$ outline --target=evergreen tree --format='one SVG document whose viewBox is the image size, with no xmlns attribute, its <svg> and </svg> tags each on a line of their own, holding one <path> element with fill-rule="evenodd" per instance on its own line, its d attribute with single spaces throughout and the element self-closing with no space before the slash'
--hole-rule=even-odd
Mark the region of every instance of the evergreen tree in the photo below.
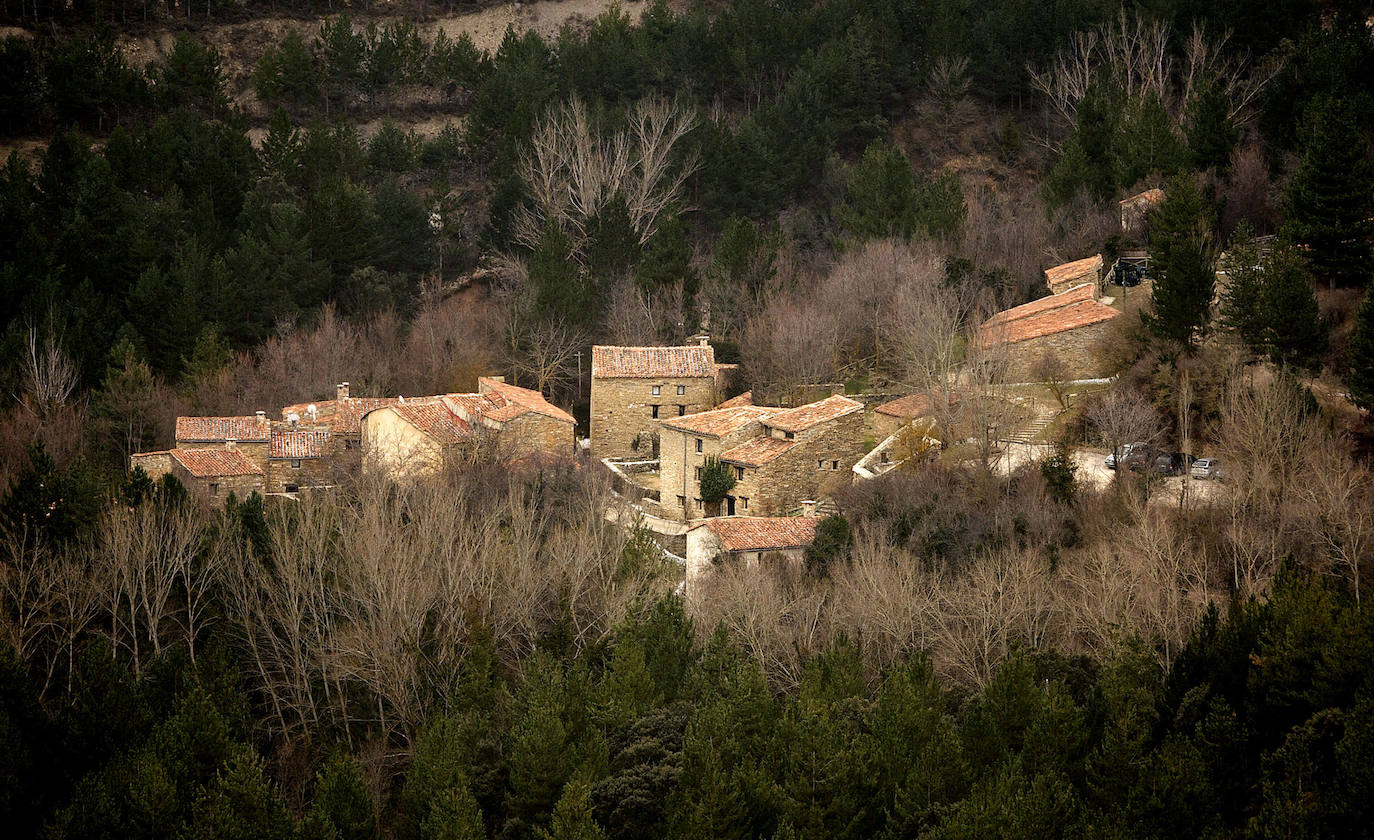
<svg viewBox="0 0 1374 840">
<path fill-rule="evenodd" d="M 351 756 L 341 752 L 330 758 L 316 776 L 313 802 L 308 817 L 310 822 L 321 828 L 327 828 L 328 835 L 339 840 L 370 840 L 376 833 L 375 809 L 364 780 L 361 765 Z"/>
<path fill-rule="evenodd" d="M 1153 283 L 1153 313 L 1146 316 L 1146 323 L 1157 337 L 1178 343 L 1188 352 L 1208 325 L 1215 285 L 1211 251 L 1213 208 L 1191 177 L 1179 175 L 1168 184 L 1165 201 L 1151 215 L 1150 227 L 1151 233 L 1150 254 Z"/>
<path fill-rule="evenodd" d="M 583 780 L 575 778 L 566 785 L 553 811 L 551 823 L 548 829 L 540 829 L 536 835 L 543 840 L 606 840 L 606 835 L 593 819 L 590 801 L 590 784 Z"/>
<path fill-rule="evenodd" d="M 1348 353 L 1349 374 L 1347 378 L 1349 390 L 1352 399 L 1356 404 L 1368 409 L 1374 409 L 1374 286 L 1366 293 L 1357 315 L 1356 326 L 1350 341 Z"/>
<path fill-rule="evenodd" d="M 1308 368 L 1315 367 L 1326 344 L 1325 327 L 1321 320 L 1319 308 L 1306 267 L 1296 249 L 1286 244 L 1281 244 L 1269 253 L 1264 261 L 1262 304 L 1265 347 L 1271 360 L 1277 364 Z"/>
<path fill-rule="evenodd" d="M 546 226 L 530 257 L 528 275 L 535 292 L 535 301 L 541 314 L 553 318 L 563 318 L 574 323 L 582 324 L 590 321 L 596 304 L 584 292 L 581 275 L 573 256 L 573 243 L 560 226 L 551 220 Z"/>
<path fill-rule="evenodd" d="M 481 811 L 476 800 L 465 785 L 442 790 L 436 797 L 420 829 L 420 840 L 484 840 L 487 836 L 483 823 Z"/>
<path fill-rule="evenodd" d="M 1321 97 L 1308 108 L 1301 134 L 1303 157 L 1288 188 L 1288 228 L 1294 241 L 1300 245 L 1315 278 L 1332 286 L 1360 286 L 1368 283 L 1374 267 L 1369 238 L 1374 231 L 1374 165 L 1369 160 L 1368 134 L 1356 120 L 1354 107 L 1349 101 Z"/>
<path fill-rule="evenodd" d="M 1215 84 L 1210 84 L 1194 95 L 1187 108 L 1187 139 L 1193 167 L 1199 170 L 1213 170 L 1221 174 L 1228 172 L 1239 132 L 1229 116 L 1230 103 L 1224 92 Z"/>
<path fill-rule="evenodd" d="M 94 410 L 107 426 L 111 439 L 116 442 L 124 457 L 140 450 L 149 440 L 158 407 L 156 383 L 150 369 L 127 334 L 119 339 L 111 353 L 111 361 L 94 399 Z"/>
<path fill-rule="evenodd" d="M 817 523 L 814 540 L 805 550 L 805 558 L 808 571 L 819 577 L 824 577 L 832 563 L 845 560 L 853 543 L 853 529 L 849 522 L 842 515 L 834 514 Z"/>
<path fill-rule="evenodd" d="M 1221 323 L 1227 329 L 1235 333 L 1254 354 L 1264 353 L 1263 288 L 1263 276 L 1259 248 L 1253 236 L 1253 230 L 1247 222 L 1242 222 L 1233 235 L 1230 246 L 1221 260 L 1220 270 L 1226 275 L 1226 286 L 1222 293 L 1221 308 Z"/>
<path fill-rule="evenodd" d="M 862 158 L 852 171 L 846 184 L 844 200 L 836 211 L 837 218 L 848 233 L 859 241 L 893 235 L 909 238 L 913 234 L 914 222 L 911 211 L 915 198 L 915 181 L 911 166 L 899 150 L 882 142 L 875 142 L 866 149 Z"/>
<path fill-rule="evenodd" d="M 655 291 L 677 282 L 683 283 L 685 296 L 690 300 L 699 290 L 700 282 L 696 270 L 691 264 L 692 250 L 686 227 L 677 213 L 672 213 L 659 219 L 657 228 L 646 244 L 636 269 L 636 283 L 643 291 Z"/>
</svg>

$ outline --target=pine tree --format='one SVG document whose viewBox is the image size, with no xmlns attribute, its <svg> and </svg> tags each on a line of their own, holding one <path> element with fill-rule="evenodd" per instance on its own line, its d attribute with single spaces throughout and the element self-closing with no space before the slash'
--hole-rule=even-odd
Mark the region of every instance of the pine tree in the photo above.
<svg viewBox="0 0 1374 840">
<path fill-rule="evenodd" d="M 590 802 L 590 784 L 581 779 L 573 779 L 565 787 L 554 809 L 549 830 L 539 829 L 538 836 L 543 840 L 605 840 L 606 835 L 593 819 Z"/>
<path fill-rule="evenodd" d="M 914 231 L 910 211 L 915 195 L 915 181 L 911 166 L 899 150 L 884 143 L 875 142 L 867 148 L 862 158 L 852 171 L 845 188 L 845 198 L 835 214 L 848 233 L 859 241 L 886 236 L 910 237 Z"/>
<path fill-rule="evenodd" d="M 1259 249 L 1248 222 L 1242 222 L 1233 235 L 1230 246 L 1222 259 L 1220 268 L 1227 278 L 1226 286 L 1222 293 L 1221 322 L 1225 328 L 1235 333 L 1254 354 L 1264 353 L 1263 316 L 1261 309 L 1263 285 Z"/>
<path fill-rule="evenodd" d="M 1374 409 L 1374 290 L 1369 290 L 1366 294 L 1357 316 L 1356 328 L 1349 344 L 1348 357 L 1349 368 L 1348 385 L 1350 396 L 1356 404 L 1368 409 Z"/>
<path fill-rule="evenodd" d="M 1309 107 L 1301 134 L 1303 157 L 1288 190 L 1288 226 L 1294 241 L 1305 248 L 1304 254 L 1315 278 L 1332 286 L 1358 286 L 1367 282 L 1374 267 L 1369 238 L 1374 230 L 1374 168 L 1368 156 L 1368 135 L 1356 121 L 1354 108 L 1348 101 L 1322 97 Z"/>
<path fill-rule="evenodd" d="M 1153 294 L 1154 312 L 1145 318 L 1153 333 L 1160 338 L 1178 343 L 1188 352 L 1207 327 L 1215 285 L 1211 248 L 1213 209 L 1191 177 L 1179 176 L 1172 180 L 1166 190 L 1166 199 L 1152 215 L 1150 257 L 1154 277 Z"/>
<path fill-rule="evenodd" d="M 476 800 L 465 785 L 443 790 L 436 796 L 429 813 L 420 827 L 420 840 L 486 840 L 481 811 Z"/>
<path fill-rule="evenodd" d="M 1203 170 L 1213 169 L 1218 173 L 1225 173 L 1229 170 L 1232 156 L 1239 133 L 1229 115 L 1230 101 L 1216 84 L 1205 86 L 1188 104 L 1187 113 L 1188 120 L 1187 139 L 1194 169 Z"/>
<path fill-rule="evenodd" d="M 1286 244 L 1275 248 L 1267 255 L 1263 269 L 1263 290 L 1261 306 L 1263 315 L 1265 348 L 1273 363 L 1306 368 L 1315 367 L 1326 344 L 1325 330 L 1308 272 L 1296 249 Z"/>
</svg>

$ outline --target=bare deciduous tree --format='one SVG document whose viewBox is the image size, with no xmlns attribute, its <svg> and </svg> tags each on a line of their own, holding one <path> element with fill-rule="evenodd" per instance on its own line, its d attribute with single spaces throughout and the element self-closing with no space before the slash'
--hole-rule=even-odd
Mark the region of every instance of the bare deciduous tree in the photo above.
<svg viewBox="0 0 1374 840">
<path fill-rule="evenodd" d="M 1086 409 L 1086 417 L 1099 442 L 1111 450 L 1118 465 L 1118 474 L 1122 473 L 1124 466 L 1121 462 L 1121 446 L 1135 442 L 1152 443 L 1161 435 L 1160 419 L 1157 411 L 1137 390 L 1117 386 Z"/>
</svg>

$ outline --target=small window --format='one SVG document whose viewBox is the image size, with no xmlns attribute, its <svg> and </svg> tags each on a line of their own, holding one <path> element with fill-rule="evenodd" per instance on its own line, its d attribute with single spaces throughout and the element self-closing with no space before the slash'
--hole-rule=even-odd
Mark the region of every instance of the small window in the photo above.
<svg viewBox="0 0 1374 840">
<path fill-rule="evenodd" d="M 700 481 L 702 477 L 702 467 L 698 465 L 695 469 L 695 480 Z"/>
<path fill-rule="evenodd" d="M 293 459 L 290 466 L 294 469 L 301 469 L 301 459 Z"/>
<path fill-rule="evenodd" d="M 704 509 L 704 505 L 701 499 L 699 498 L 694 500 L 696 506 L 698 510 Z"/>
<path fill-rule="evenodd" d="M 744 467 L 735 467 L 736 477 L 737 480 L 744 480 Z"/>
<path fill-rule="evenodd" d="M 749 501 L 748 497 L 739 497 L 739 500 L 742 504 L 742 508 L 746 510 L 749 508 Z"/>
<path fill-rule="evenodd" d="M 703 440 L 697 437 L 695 444 L 695 448 L 697 453 L 703 452 Z"/>
<path fill-rule="evenodd" d="M 661 386 L 655 384 L 652 388 L 652 396 L 659 396 L 661 393 Z"/>
<path fill-rule="evenodd" d="M 677 495 L 677 501 L 679 506 L 685 508 L 687 500 L 685 496 Z"/>
<path fill-rule="evenodd" d="M 677 395 L 685 395 L 685 385 L 678 385 L 676 390 Z"/>
<path fill-rule="evenodd" d="M 831 470 L 839 470 L 839 460 L 831 460 Z"/>
<path fill-rule="evenodd" d="M 209 492 L 212 497 L 218 495 L 219 489 L 219 483 L 209 483 Z"/>
<path fill-rule="evenodd" d="M 820 460 L 818 460 L 817 465 L 817 469 L 819 470 L 824 469 L 824 461 Z"/>
<path fill-rule="evenodd" d="M 657 419 L 659 416 L 659 410 L 660 406 L 656 404 L 651 405 L 651 414 L 652 418 Z"/>
<path fill-rule="evenodd" d="M 284 492 L 289 493 L 295 493 L 299 492 L 299 486 L 295 484 L 284 484 Z"/>
<path fill-rule="evenodd" d="M 678 410 L 678 416 L 684 416 L 686 407 L 685 405 L 680 404 L 677 406 Z"/>
<path fill-rule="evenodd" d="M 345 450 L 349 450 L 353 449 L 353 441 L 349 440 L 345 440 Z"/>
<path fill-rule="evenodd" d="M 784 433 L 784 438 L 790 440 L 795 438 L 795 433 L 789 431 Z"/>
</svg>

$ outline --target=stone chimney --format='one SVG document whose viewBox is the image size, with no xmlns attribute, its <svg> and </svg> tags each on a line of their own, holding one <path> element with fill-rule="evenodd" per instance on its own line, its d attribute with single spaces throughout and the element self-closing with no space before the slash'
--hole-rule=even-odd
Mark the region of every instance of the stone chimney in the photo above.
<svg viewBox="0 0 1374 840">
<path fill-rule="evenodd" d="M 336 386 L 336 399 L 341 401 L 349 398 L 349 382 L 345 381 L 340 383 Z"/>
<path fill-rule="evenodd" d="M 265 411 L 261 410 L 257 410 L 259 411 L 255 411 L 255 417 L 259 420 L 265 420 L 266 416 Z"/>
<path fill-rule="evenodd" d="M 230 438 L 225 441 L 225 448 L 231 450 L 235 448 L 236 443 L 235 439 Z"/>
<path fill-rule="evenodd" d="M 692 340 L 695 340 L 698 345 L 704 347 L 709 346 L 710 337 L 708 333 L 703 332 L 692 337 Z"/>
<path fill-rule="evenodd" d="M 804 500 L 800 502 L 804 517 L 816 517 L 817 501 L 813 500 Z"/>
</svg>

